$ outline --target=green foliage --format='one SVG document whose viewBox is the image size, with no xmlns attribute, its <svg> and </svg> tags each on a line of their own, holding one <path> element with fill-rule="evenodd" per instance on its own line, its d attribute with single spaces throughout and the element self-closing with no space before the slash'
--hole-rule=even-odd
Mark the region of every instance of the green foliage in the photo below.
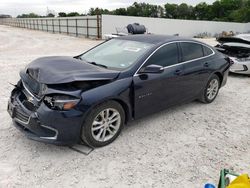
<svg viewBox="0 0 250 188">
<path fill-rule="evenodd" d="M 168 3 L 163 6 L 159 6 L 151 4 L 134 2 L 132 5 L 126 8 L 119 8 L 112 11 L 106 9 L 94 8 L 89 9 L 89 15 L 105 14 L 122 15 L 130 16 L 153 17 L 161 17 L 175 19 L 183 19 L 206 20 L 220 21 L 243 22 L 250 22 L 250 0 L 216 0 L 212 5 L 202 2 L 194 6 L 189 5 L 185 3 L 179 4 L 181 5 L 176 4 L 172 4 Z"/>
<path fill-rule="evenodd" d="M 67 14 L 64 12 L 59 12 L 58 15 L 58 17 L 67 17 Z"/>
<path fill-rule="evenodd" d="M 211 7 L 209 5 L 204 2 L 198 4 L 194 7 L 193 14 L 195 19 L 200 20 L 209 20 L 210 16 L 210 13 L 209 15 Z"/>
<path fill-rule="evenodd" d="M 167 18 L 171 18 L 175 19 L 178 18 L 178 12 L 177 8 L 178 10 L 178 5 L 176 4 L 170 4 L 168 3 L 164 5 L 165 9 L 165 17 Z"/>
<path fill-rule="evenodd" d="M 194 6 L 189 5 L 185 3 L 179 4 L 181 5 L 176 4 L 172 4 L 168 3 L 162 6 L 145 3 L 141 3 L 135 2 L 130 6 L 126 8 L 118 8 L 114 10 L 110 11 L 106 9 L 98 8 L 90 8 L 88 15 L 99 15 L 104 14 L 121 15 L 130 16 L 153 17 L 158 17 L 176 19 L 181 19 L 204 20 L 222 21 L 239 22 L 250 22 L 250 0 L 217 0 L 212 4 L 210 5 L 204 2 L 202 2 Z M 80 14 L 76 12 L 72 12 L 67 14 L 63 12 L 59 12 L 57 17 L 76 16 L 80 16 Z M 33 18 L 42 17 L 34 13 L 24 14 L 18 16 L 18 18 Z M 53 17 L 56 15 L 50 14 L 46 17 Z"/>
<path fill-rule="evenodd" d="M 127 10 L 127 15 L 130 16 L 134 16 L 151 17 L 158 17 L 158 10 L 159 10 L 157 5 L 153 5 L 146 3 L 136 3 L 136 1 L 133 5 L 128 7 Z"/>
<path fill-rule="evenodd" d="M 50 13 L 45 17 L 55 17 L 55 15 L 51 13 Z"/>
<path fill-rule="evenodd" d="M 177 18 L 180 19 L 191 19 L 193 18 L 192 14 L 193 16 L 193 7 L 191 6 L 189 6 L 185 3 L 183 3 L 178 6 L 177 7 Z"/>
<path fill-rule="evenodd" d="M 113 12 L 114 15 L 127 15 L 127 9 L 123 8 L 117 8 L 119 9 L 115 9 Z"/>
<path fill-rule="evenodd" d="M 150 4 L 146 3 L 138 3 L 136 2 L 132 5 L 126 8 L 119 8 L 112 11 L 106 10 L 108 9 L 95 8 L 91 8 L 89 11 L 89 15 L 107 14 L 118 15 L 136 16 L 147 17 L 163 17 L 164 15 L 164 8 L 160 6 Z"/>
<path fill-rule="evenodd" d="M 65 15 L 68 17 L 80 16 L 80 14 L 76 12 L 71 12 Z"/>
<path fill-rule="evenodd" d="M 110 14 L 110 11 L 106 9 L 98 8 L 99 7 L 95 8 L 90 8 L 89 13 L 89 15 L 97 15 L 106 14 Z"/>
<path fill-rule="evenodd" d="M 17 18 L 35 18 L 42 17 L 34 13 L 28 13 L 30 14 L 26 14 L 18 15 Z"/>
</svg>

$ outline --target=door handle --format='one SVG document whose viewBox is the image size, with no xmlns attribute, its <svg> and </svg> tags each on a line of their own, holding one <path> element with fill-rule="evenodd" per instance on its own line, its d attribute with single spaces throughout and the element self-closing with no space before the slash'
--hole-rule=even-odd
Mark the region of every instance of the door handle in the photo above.
<svg viewBox="0 0 250 188">
<path fill-rule="evenodd" d="M 182 72 L 182 70 L 178 69 L 177 69 L 174 74 L 176 75 L 180 75 Z"/>
<path fill-rule="evenodd" d="M 205 64 L 204 62 L 204 67 L 209 67 L 209 63 L 207 61 Z"/>
</svg>

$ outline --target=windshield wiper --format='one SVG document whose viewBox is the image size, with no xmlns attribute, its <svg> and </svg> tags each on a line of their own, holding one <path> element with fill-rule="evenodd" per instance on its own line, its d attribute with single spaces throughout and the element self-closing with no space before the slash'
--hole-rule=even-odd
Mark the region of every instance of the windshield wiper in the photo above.
<svg viewBox="0 0 250 188">
<path fill-rule="evenodd" d="M 105 65 L 96 63 L 97 62 L 87 62 L 93 65 L 99 66 L 105 68 L 109 68 Z"/>
<path fill-rule="evenodd" d="M 84 59 L 80 56 L 75 56 L 77 57 L 73 57 L 79 59 L 93 65 L 99 66 L 105 68 L 109 68 L 105 65 L 96 63 L 97 62 L 89 62 Z"/>
</svg>

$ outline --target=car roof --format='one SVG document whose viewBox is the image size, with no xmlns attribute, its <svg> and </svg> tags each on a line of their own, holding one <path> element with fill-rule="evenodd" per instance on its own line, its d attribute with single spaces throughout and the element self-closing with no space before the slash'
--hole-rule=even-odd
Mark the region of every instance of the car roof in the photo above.
<svg viewBox="0 0 250 188">
<path fill-rule="evenodd" d="M 132 41 L 143 42 L 153 44 L 160 44 L 175 41 L 184 41 L 182 40 L 189 41 L 195 41 L 195 40 L 187 38 L 180 37 L 178 36 L 164 35 L 146 34 L 142 34 L 138 35 L 129 35 L 116 38 L 114 39 L 128 40 Z"/>
</svg>

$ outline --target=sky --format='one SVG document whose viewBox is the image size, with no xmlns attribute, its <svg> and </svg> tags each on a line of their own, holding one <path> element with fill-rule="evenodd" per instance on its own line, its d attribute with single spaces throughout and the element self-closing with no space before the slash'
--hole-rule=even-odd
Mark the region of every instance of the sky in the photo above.
<svg viewBox="0 0 250 188">
<path fill-rule="evenodd" d="M 142 2 L 161 5 L 168 3 L 174 3 L 178 4 L 185 3 L 192 5 L 196 5 L 200 2 L 206 2 L 209 4 L 213 3 L 216 0 L 182 0 L 184 1 L 176 0 L 136 0 L 81 0 L 0 0 L 0 14 L 8 14 L 14 16 L 25 13 L 29 13 L 33 12 L 40 15 L 46 15 L 47 11 L 47 6 L 49 10 L 54 10 L 56 13 L 61 12 L 72 12 L 87 13 L 91 7 L 96 7 L 105 8 L 111 10 L 122 7 L 126 7 L 131 5 L 135 2 Z"/>
</svg>

